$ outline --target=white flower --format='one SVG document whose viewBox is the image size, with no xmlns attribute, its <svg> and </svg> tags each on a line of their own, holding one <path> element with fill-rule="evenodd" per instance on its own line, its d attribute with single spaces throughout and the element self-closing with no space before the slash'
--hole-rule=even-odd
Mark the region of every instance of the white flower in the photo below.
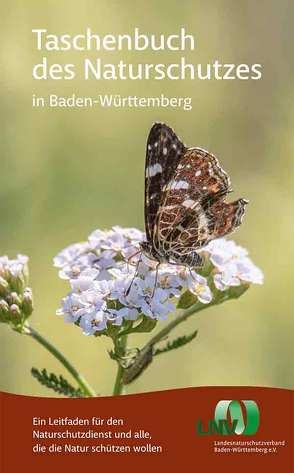
<svg viewBox="0 0 294 473">
<path fill-rule="evenodd" d="M 54 259 L 54 266 L 59 268 L 63 268 L 66 264 L 70 264 L 74 262 L 81 254 L 86 253 L 88 249 L 88 245 L 85 243 L 77 243 L 71 245 L 60 252 Z"/>
<path fill-rule="evenodd" d="M 214 282 L 217 289 L 222 291 L 226 290 L 231 286 L 238 286 L 244 283 L 248 283 L 263 284 L 263 272 L 249 259 L 247 250 L 242 247 L 237 245 L 234 241 L 223 238 L 210 242 L 202 251 L 209 253 L 209 260 L 213 263 L 216 274 L 214 276 Z"/>
<path fill-rule="evenodd" d="M 62 299 L 62 308 L 57 311 L 57 315 L 61 315 L 65 317 L 65 322 L 75 322 L 82 316 L 86 315 L 89 304 L 78 294 L 74 293 L 70 293 L 68 296 Z"/>
<path fill-rule="evenodd" d="M 73 293 L 74 292 L 81 293 L 86 291 L 89 290 L 94 289 L 94 280 L 92 277 L 83 275 L 76 279 L 73 279 L 70 281 Z"/>
<path fill-rule="evenodd" d="M 22 276 L 27 271 L 27 267 L 29 259 L 27 256 L 19 254 L 16 259 L 10 259 L 6 256 L 4 256 L 0 257 L 0 275 L 5 272 L 9 275 L 16 278 Z"/>
<path fill-rule="evenodd" d="M 93 335 L 95 332 L 103 330 L 107 327 L 107 319 L 105 315 L 104 311 L 91 311 L 93 312 L 88 312 L 85 316 L 81 318 L 80 322 L 80 326 L 82 329 L 84 334 L 87 335 Z"/>
<path fill-rule="evenodd" d="M 207 278 L 188 268 L 162 263 L 157 269 L 157 263 L 141 253 L 140 244 L 144 239 L 144 234 L 135 228 L 123 228 L 117 226 L 108 231 L 97 230 L 91 233 L 86 243 L 75 244 L 60 252 L 54 260 L 54 264 L 58 267 L 60 278 L 69 279 L 72 291 L 62 300 L 62 307 L 57 313 L 64 316 L 66 321 L 77 323 L 87 336 L 106 329 L 110 325 L 122 325 L 125 320 L 134 321 L 142 315 L 157 320 L 166 319 L 170 313 L 175 312 L 178 299 L 187 290 L 194 294 L 200 303 L 209 304 L 213 299 L 212 291 L 208 284 Z M 233 285 L 239 285 L 243 283 L 262 283 L 262 273 L 250 260 L 245 249 L 230 241 L 220 239 L 210 243 L 201 252 L 211 261 L 215 287 L 222 291 Z"/>
<path fill-rule="evenodd" d="M 89 245 L 91 249 L 95 250 L 98 249 L 98 251 L 101 247 L 101 243 L 105 240 L 107 232 L 99 230 L 96 230 L 90 234 L 88 238 Z"/>
<path fill-rule="evenodd" d="M 159 268 L 158 273 L 158 286 L 163 289 L 167 289 L 176 296 L 180 296 L 181 288 L 187 284 L 187 272 L 183 271 L 181 272 L 179 267 L 171 267 L 167 273 L 166 265 L 162 265 L 165 267 L 162 269 Z"/>
<path fill-rule="evenodd" d="M 241 280 L 250 283 L 259 284 L 263 284 L 264 278 L 264 276 L 261 270 L 248 258 L 243 258 L 243 259 L 239 261 L 237 267 L 239 276 Z"/>
<path fill-rule="evenodd" d="M 142 232 L 140 230 L 133 228 L 123 228 L 119 226 L 115 226 L 111 229 L 115 232 L 122 235 L 126 238 L 130 240 L 133 244 L 137 244 L 138 242 L 143 241 L 144 236 Z"/>
<path fill-rule="evenodd" d="M 212 300 L 212 293 L 208 285 L 206 278 L 205 278 L 198 274 L 194 271 L 190 271 L 192 272 L 188 275 L 187 280 L 188 284 L 187 285 L 190 292 L 197 296 L 198 300 L 204 304 L 209 304 Z"/>
<path fill-rule="evenodd" d="M 78 278 L 81 274 L 90 269 L 93 271 L 95 270 L 95 262 L 97 258 L 96 254 L 90 253 L 85 254 L 77 257 L 70 262 L 68 262 L 64 265 L 63 265 L 59 271 L 59 277 L 62 279 L 71 279 Z M 97 273 L 100 272 L 96 268 Z"/>
<path fill-rule="evenodd" d="M 168 291 L 158 288 L 155 291 L 153 296 L 148 298 L 149 299 L 143 298 L 141 300 L 141 310 L 145 315 L 158 320 L 164 320 L 167 318 L 168 314 L 174 312 L 176 309 L 176 305 L 170 300 Z"/>
<path fill-rule="evenodd" d="M 223 238 L 220 238 L 209 243 L 202 251 L 205 251 L 209 253 L 211 262 L 217 267 L 220 271 L 224 269 L 228 262 L 247 256 L 248 253 L 247 250 L 238 245 L 232 240 L 227 240 Z"/>
</svg>

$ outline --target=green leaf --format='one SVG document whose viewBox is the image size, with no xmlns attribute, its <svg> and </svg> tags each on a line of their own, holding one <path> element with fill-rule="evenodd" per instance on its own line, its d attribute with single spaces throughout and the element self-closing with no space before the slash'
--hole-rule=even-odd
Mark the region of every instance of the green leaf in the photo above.
<svg viewBox="0 0 294 473">
<path fill-rule="evenodd" d="M 132 320 L 125 320 L 123 323 L 123 329 L 122 331 L 126 334 L 131 332 L 129 331 L 131 331 L 134 324 L 134 321 Z"/>
<path fill-rule="evenodd" d="M 149 332 L 153 330 L 157 323 L 157 319 L 153 319 L 144 315 L 142 320 L 140 324 L 132 328 L 132 332 Z"/>
<path fill-rule="evenodd" d="M 181 296 L 177 305 L 177 308 L 180 309 L 188 309 L 198 301 L 197 297 L 188 290 L 187 289 Z"/>
<path fill-rule="evenodd" d="M 245 283 L 239 286 L 231 287 L 230 287 L 229 291 L 228 289 L 229 297 L 233 299 L 235 298 L 238 298 L 245 293 L 248 289 L 250 285 Z"/>
<path fill-rule="evenodd" d="M 118 336 L 120 329 L 120 327 L 112 324 L 113 323 L 108 322 L 106 332 L 105 330 L 105 335 L 106 335 L 112 338 L 116 338 Z"/>
<path fill-rule="evenodd" d="M 198 331 L 197 330 L 192 333 L 188 335 L 181 336 L 176 339 L 172 341 L 167 343 L 165 347 L 161 348 L 158 348 L 154 350 L 153 355 L 154 356 L 179 348 L 185 345 L 193 340 L 197 335 Z"/>
<path fill-rule="evenodd" d="M 144 315 L 143 316 L 139 324 L 128 329 L 126 329 L 121 332 L 120 331 L 119 337 L 132 333 L 147 333 L 153 330 L 157 323 L 157 320 L 151 318 Z"/>
<path fill-rule="evenodd" d="M 109 336 L 107 330 L 108 329 L 104 329 L 104 330 L 94 332 L 93 336 L 97 338 L 103 336 Z"/>
<path fill-rule="evenodd" d="M 32 367 L 31 372 L 32 376 L 41 384 L 54 391 L 60 394 L 62 394 L 68 397 L 84 397 L 83 391 L 79 388 L 75 388 L 61 375 L 58 376 L 53 373 L 48 374 L 47 369 L 40 371 L 36 368 Z"/>
</svg>

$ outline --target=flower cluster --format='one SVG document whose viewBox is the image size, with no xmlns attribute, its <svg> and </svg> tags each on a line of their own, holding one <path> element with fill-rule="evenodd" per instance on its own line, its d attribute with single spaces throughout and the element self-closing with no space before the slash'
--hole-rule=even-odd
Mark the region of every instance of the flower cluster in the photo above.
<svg viewBox="0 0 294 473">
<path fill-rule="evenodd" d="M 242 247 L 237 245 L 234 241 L 222 238 L 211 242 L 204 248 L 204 252 L 208 253 L 210 261 L 214 266 L 214 283 L 217 289 L 223 292 L 233 286 L 239 286 L 244 283 L 248 283 L 263 284 L 263 273 L 251 260 L 248 256 L 247 250 Z"/>
<path fill-rule="evenodd" d="M 116 227 L 108 231 L 95 230 L 89 237 L 87 242 L 72 245 L 65 249 L 54 258 L 54 265 L 59 268 L 59 276 L 70 281 L 71 291 L 62 301 L 62 307 L 56 312 L 64 317 L 65 321 L 75 323 L 81 327 L 84 334 L 89 335 L 107 330 L 108 326 L 120 326 L 126 321 L 130 322 L 147 317 L 154 320 L 166 319 L 167 315 L 176 310 L 179 299 L 187 291 L 203 304 L 210 304 L 213 300 L 215 290 L 224 291 L 231 286 L 240 285 L 244 283 L 262 283 L 262 273 L 247 256 L 247 252 L 232 241 L 221 239 L 210 243 L 202 252 L 211 267 L 209 276 L 204 276 L 193 270 L 180 266 L 161 264 L 157 269 L 157 263 L 144 255 L 140 249 L 140 244 L 144 239 L 144 234 L 137 229 Z"/>
<path fill-rule="evenodd" d="M 8 323 L 12 324 L 15 328 L 21 328 L 25 320 L 31 315 L 33 309 L 32 290 L 27 286 L 28 280 L 28 257 L 23 255 L 18 255 L 16 259 L 10 259 L 6 256 L 0 257 L 0 322 Z"/>
</svg>

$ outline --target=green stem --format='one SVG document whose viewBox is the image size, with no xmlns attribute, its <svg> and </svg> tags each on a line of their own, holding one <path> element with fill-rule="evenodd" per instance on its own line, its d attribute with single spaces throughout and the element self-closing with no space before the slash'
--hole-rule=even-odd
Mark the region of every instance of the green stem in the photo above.
<svg viewBox="0 0 294 473">
<path fill-rule="evenodd" d="M 30 325 L 26 324 L 23 333 L 24 333 L 30 336 L 39 343 L 53 355 L 68 371 L 73 377 L 76 381 L 82 390 L 86 397 L 95 397 L 96 395 L 94 390 L 88 383 L 85 379 L 74 367 L 61 352 L 46 339 L 34 329 Z"/>
<path fill-rule="evenodd" d="M 122 394 L 123 390 L 123 385 L 122 380 L 123 370 L 122 366 L 118 363 L 117 372 L 114 385 L 113 392 L 113 396 L 120 395 Z"/>
<path fill-rule="evenodd" d="M 123 394 L 123 389 L 124 387 L 123 382 L 123 378 L 122 380 L 124 370 L 119 361 L 117 363 L 117 372 L 114 385 L 113 392 L 113 396 L 118 395 L 116 396 Z M 123 336 L 119 339 L 114 340 L 115 349 L 115 353 L 119 356 L 123 356 L 125 352 L 127 341 L 127 336 Z"/>
</svg>

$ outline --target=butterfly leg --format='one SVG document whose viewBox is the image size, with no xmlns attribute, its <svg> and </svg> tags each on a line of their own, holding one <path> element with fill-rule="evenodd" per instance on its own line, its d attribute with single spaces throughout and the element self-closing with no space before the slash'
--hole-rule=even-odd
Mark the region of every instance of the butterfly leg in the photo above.
<svg viewBox="0 0 294 473">
<path fill-rule="evenodd" d="M 188 269 L 188 271 L 192 279 L 195 280 L 194 276 L 193 275 L 192 270 L 190 266 L 186 266 L 186 269 Z"/>
<path fill-rule="evenodd" d="M 140 256 L 137 263 L 134 275 L 128 288 L 125 293 L 126 298 L 129 294 L 134 281 L 138 274 L 138 269 L 140 264 L 142 260 L 142 253 L 140 250 Z M 134 256 L 133 254 L 132 258 Z"/>
<path fill-rule="evenodd" d="M 155 279 L 154 285 L 152 293 L 151 300 L 153 299 L 155 292 L 158 280 L 158 271 L 160 264 L 160 262 L 158 262 L 156 266 L 156 270 Z"/>
<path fill-rule="evenodd" d="M 138 250 L 137 252 L 133 254 L 126 260 L 127 264 L 127 268 L 129 272 L 129 265 L 131 264 L 130 262 L 133 258 L 139 254 L 142 254 L 142 250 Z"/>
<path fill-rule="evenodd" d="M 195 281 L 197 284 L 198 282 L 194 275 L 193 276 L 192 268 L 190 266 L 186 266 L 186 267 L 188 270 L 190 275 L 194 282 Z"/>
</svg>

